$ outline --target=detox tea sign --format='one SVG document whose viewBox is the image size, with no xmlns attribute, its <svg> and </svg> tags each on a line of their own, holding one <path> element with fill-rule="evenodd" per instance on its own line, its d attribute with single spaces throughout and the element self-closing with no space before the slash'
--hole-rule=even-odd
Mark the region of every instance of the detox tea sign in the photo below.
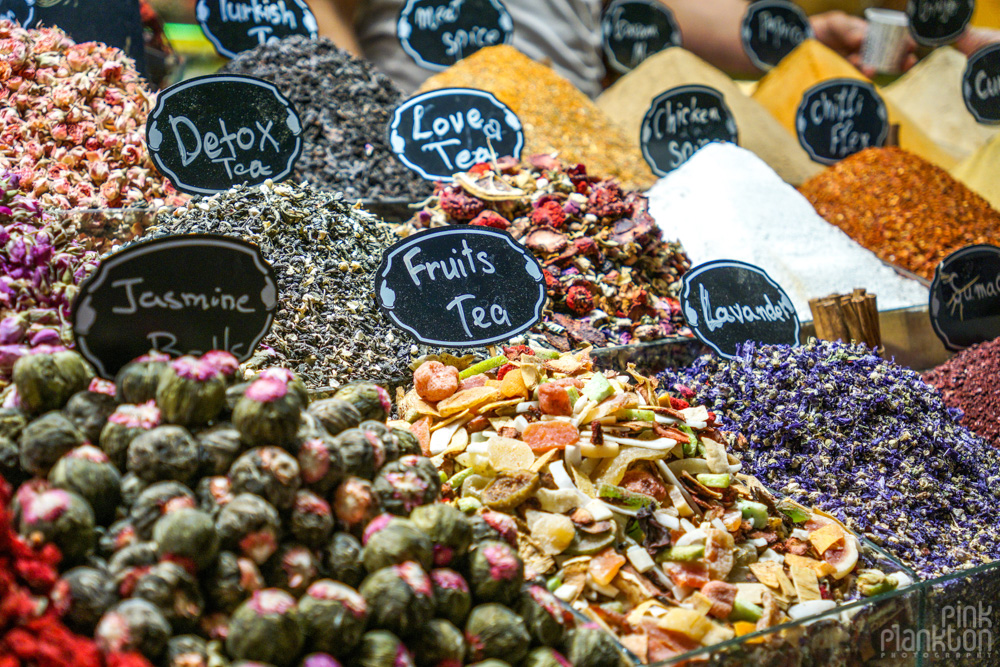
<svg viewBox="0 0 1000 667">
<path fill-rule="evenodd" d="M 527 330 L 540 319 L 546 299 L 545 284 L 541 267 L 534 256 L 505 232 L 481 227 L 449 227 L 420 232 L 395 244 L 384 254 L 375 278 L 375 292 L 380 307 L 395 324 L 424 344 L 460 347 L 475 347 L 505 341 Z"/>
</svg>

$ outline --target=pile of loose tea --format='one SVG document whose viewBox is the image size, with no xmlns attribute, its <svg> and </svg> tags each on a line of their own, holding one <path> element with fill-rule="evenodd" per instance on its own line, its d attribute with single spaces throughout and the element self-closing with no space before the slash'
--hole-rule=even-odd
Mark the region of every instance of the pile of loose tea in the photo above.
<svg viewBox="0 0 1000 667">
<path fill-rule="evenodd" d="M 1000 384 L 996 381 L 1000 375 L 1000 338 L 967 348 L 945 363 L 924 374 L 924 381 L 938 389 L 947 405 L 962 411 L 962 424 L 979 435 L 995 447 L 1000 447 Z"/>
<path fill-rule="evenodd" d="M 305 179 L 320 189 L 342 192 L 349 199 L 372 198 L 403 198 L 419 201 L 431 193 L 432 186 L 398 160 L 389 149 L 387 128 L 394 110 L 402 101 L 402 93 L 390 79 L 367 62 L 339 49 L 329 38 L 311 39 L 304 36 L 292 36 L 242 53 L 222 67 L 222 72 L 248 75 L 273 82 L 295 105 L 303 125 L 303 150 L 293 173 L 296 180 Z"/>
<path fill-rule="evenodd" d="M 813 340 L 800 347 L 745 345 L 733 361 L 705 355 L 687 369 L 668 370 L 661 376 L 667 389 L 676 389 L 713 409 L 725 427 L 737 430 L 747 436 L 742 459 L 748 471 L 779 492 L 829 512 L 900 559 L 923 576 L 939 576 L 955 569 L 971 567 L 1000 558 L 1000 452 L 959 424 L 959 412 L 946 406 L 939 393 L 924 383 L 916 372 L 883 360 L 865 346 Z"/>
<path fill-rule="evenodd" d="M 871 250 L 883 260 L 902 267 L 928 279 L 932 279 L 936 266 L 949 254 L 965 245 L 1000 242 L 1000 215 L 981 197 L 954 179 L 945 171 L 900 148 L 865 149 L 841 161 L 803 185 L 800 190 L 826 220 L 839 227 L 856 241 Z"/>
<path fill-rule="evenodd" d="M 593 172 L 618 179 L 622 186 L 631 189 L 645 189 L 654 182 L 655 178 L 642 156 L 636 141 L 613 123 L 585 94 L 550 68 L 534 61 L 510 46 L 502 45 L 483 48 L 444 71 L 426 80 L 418 92 L 455 87 L 476 88 L 490 92 L 518 116 L 523 126 L 525 138 L 524 155 L 557 152 L 560 159 L 569 163 L 584 162 Z"/>
<path fill-rule="evenodd" d="M 394 241 L 391 232 L 374 217 L 345 203 L 339 195 L 321 192 L 308 185 L 288 182 L 276 185 L 268 181 L 258 187 L 241 186 L 159 216 L 149 231 L 149 236 L 198 233 L 212 233 L 241 238 L 259 246 L 263 256 L 274 268 L 279 284 L 279 307 L 271 331 L 262 342 L 279 354 L 268 363 L 286 363 L 312 387 L 338 386 L 347 381 L 363 378 L 387 383 L 408 374 L 409 346 L 383 316 L 375 303 L 371 278 L 386 248 Z"/>
</svg>

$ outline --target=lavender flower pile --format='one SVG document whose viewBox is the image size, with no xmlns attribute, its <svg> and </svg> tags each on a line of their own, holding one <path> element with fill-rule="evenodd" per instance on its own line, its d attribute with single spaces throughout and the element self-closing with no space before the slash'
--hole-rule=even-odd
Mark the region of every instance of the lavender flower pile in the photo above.
<svg viewBox="0 0 1000 667">
<path fill-rule="evenodd" d="M 917 373 L 881 359 L 863 346 L 814 340 L 801 347 L 745 345 L 733 362 L 707 355 L 688 368 L 666 371 L 660 376 L 668 388 L 674 388 L 713 409 L 724 426 L 744 433 L 747 439 L 742 458 L 747 470 L 777 490 L 828 512 L 865 535 L 924 576 L 935 576 L 1000 558 L 1000 453 L 959 424 L 961 413 L 944 405 L 939 393 L 924 383 Z"/>
</svg>

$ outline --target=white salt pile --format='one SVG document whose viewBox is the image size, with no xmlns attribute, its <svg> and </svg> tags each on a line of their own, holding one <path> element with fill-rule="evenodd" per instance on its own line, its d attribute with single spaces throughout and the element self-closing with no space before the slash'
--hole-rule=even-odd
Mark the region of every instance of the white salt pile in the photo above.
<svg viewBox="0 0 1000 667">
<path fill-rule="evenodd" d="M 901 276 L 816 213 L 811 204 L 752 152 L 731 144 L 713 143 L 701 149 L 680 167 L 661 180 L 649 191 L 650 211 L 667 238 L 679 239 L 694 264 L 719 259 L 735 259 L 761 267 L 789 294 L 801 320 L 812 320 L 808 300 L 862 287 L 877 295 L 879 310 L 927 304 L 928 292 L 918 281 Z"/>
</svg>

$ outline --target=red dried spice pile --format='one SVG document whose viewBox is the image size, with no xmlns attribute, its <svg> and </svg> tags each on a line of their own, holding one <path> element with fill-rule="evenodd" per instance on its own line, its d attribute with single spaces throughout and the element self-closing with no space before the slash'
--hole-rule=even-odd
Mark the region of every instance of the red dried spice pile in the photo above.
<svg viewBox="0 0 1000 667">
<path fill-rule="evenodd" d="M 954 179 L 945 171 L 900 148 L 872 148 L 852 155 L 805 183 L 800 190 L 822 216 L 885 261 L 907 269 L 927 279 L 932 279 L 935 268 L 948 254 L 966 245 L 985 243 L 1000 244 L 1000 215 L 981 197 Z"/>
<path fill-rule="evenodd" d="M 1000 386 L 997 380 L 1000 375 L 1000 338 L 967 348 L 947 362 L 923 375 L 924 381 L 940 390 L 946 405 L 963 411 L 962 424 L 983 438 L 995 447 L 1000 447 Z"/>
</svg>

